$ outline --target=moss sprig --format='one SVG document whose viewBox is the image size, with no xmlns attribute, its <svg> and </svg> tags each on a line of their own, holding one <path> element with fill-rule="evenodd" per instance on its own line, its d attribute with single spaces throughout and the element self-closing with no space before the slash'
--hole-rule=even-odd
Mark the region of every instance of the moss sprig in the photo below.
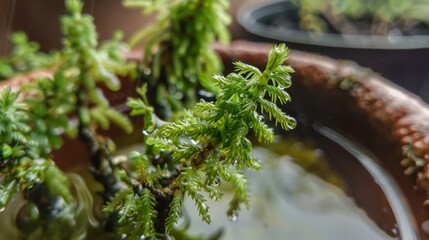
<svg viewBox="0 0 429 240">
<path fill-rule="evenodd" d="M 131 202 L 127 200 L 130 196 L 139 197 L 143 191 L 150 193 L 156 201 L 156 217 L 152 216 L 153 222 L 144 226 L 129 218 L 119 224 L 129 230 L 130 224 L 136 229 L 155 226 L 156 234 L 149 234 L 141 230 L 137 236 L 154 237 L 166 236 L 172 231 L 180 216 L 184 195 L 189 196 L 194 202 L 203 221 L 211 223 L 207 198 L 219 201 L 223 197 L 218 187 L 221 181 L 231 183 L 234 190 L 234 195 L 227 212 L 232 218 L 236 215 L 243 203 L 247 208 L 250 203 L 247 187 L 247 180 L 242 172 L 246 168 L 258 170 L 261 164 L 253 157 L 251 141 L 246 137 L 252 129 L 259 141 L 268 143 L 274 141 L 274 131 L 265 123 L 263 112 L 267 113 L 269 118 L 285 130 L 293 129 L 296 124 L 294 119 L 284 114 L 274 102 L 286 103 L 291 99 L 284 90 L 291 85 L 289 75 L 293 70 L 283 64 L 287 57 L 288 49 L 284 44 L 272 47 L 266 68 L 262 72 L 255 67 L 242 63 L 235 63 L 236 71 L 225 77 L 216 75 L 213 79 L 220 89 L 215 102 L 200 102 L 180 120 L 150 126 L 152 132 L 146 132 L 147 151 L 145 153 L 131 152 L 130 157 L 131 164 L 136 167 L 132 170 L 136 175 L 125 172 L 121 177 L 133 191 L 125 190 L 130 194 L 118 194 L 105 210 L 110 212 L 116 209 L 125 220 L 124 210 L 134 204 L 133 209 L 141 208 L 136 200 Z M 134 111 L 142 114 L 147 118 L 156 118 L 146 100 L 133 99 L 129 101 Z M 153 208 L 144 208 L 138 214 L 153 213 Z M 122 235 L 135 239 L 123 230 Z M 144 89 L 139 92 L 144 95 Z"/>
<path fill-rule="evenodd" d="M 14 46 L 11 54 L 0 58 L 0 81 L 6 79 L 10 78 L 14 76 L 32 71 L 38 69 L 49 67 L 57 63 L 55 62 L 59 60 L 57 55 L 53 53 L 49 54 L 44 53 L 39 50 L 39 44 L 35 42 L 29 41 L 27 35 L 23 32 L 16 32 L 11 35 L 11 41 Z"/>
<path fill-rule="evenodd" d="M 75 218 L 73 211 L 74 199 L 70 191 L 70 183 L 63 173 L 47 155 L 45 151 L 40 151 L 41 147 L 46 143 L 38 143 L 39 138 L 33 139 L 34 135 L 28 121 L 32 116 L 26 103 L 16 102 L 20 93 L 12 92 L 10 88 L 6 88 L 1 91 L 0 96 L 0 177 L 2 180 L 0 186 L 0 209 L 4 209 L 9 201 L 20 191 L 24 192 L 24 196 L 29 201 L 27 207 L 35 206 L 37 214 L 31 216 L 30 220 L 35 227 L 42 221 L 44 225 L 43 235 L 50 236 L 46 239 L 56 239 L 52 236 L 68 236 L 76 225 Z M 23 235 L 32 233 L 31 229 L 22 229 Z M 49 210 L 55 206 L 55 214 Z M 59 228 L 51 227 L 54 225 Z"/>
<path fill-rule="evenodd" d="M 147 12 L 156 12 L 158 17 L 156 24 L 141 30 L 129 42 L 133 46 L 145 38 L 144 57 L 143 65 L 151 70 L 149 78 L 149 88 L 157 87 L 156 94 L 149 95 L 152 105 L 174 112 L 182 108 L 183 104 L 187 108 L 196 102 L 197 89 L 202 86 L 213 93 L 217 91 L 215 86 L 210 80 L 212 75 L 221 71 L 222 67 L 220 59 L 211 48 L 211 44 L 216 40 L 226 44 L 229 40 L 229 33 L 226 26 L 230 23 L 231 19 L 227 12 L 229 2 L 224 0 L 178 0 L 168 1 L 164 0 L 152 1 L 146 1 L 124 0 L 126 6 L 143 8 Z"/>
<path fill-rule="evenodd" d="M 83 3 L 79 0 L 66 0 L 65 3 L 68 14 L 61 18 L 62 31 L 64 35 L 62 54 L 65 60 L 57 70 L 73 83 L 73 90 L 65 94 L 75 99 L 76 104 L 72 112 L 78 116 L 78 124 L 77 131 L 80 139 L 87 145 L 90 152 L 90 156 L 94 169 L 93 173 L 96 179 L 101 182 L 105 189 L 103 195 L 106 201 L 120 188 L 111 157 L 111 153 L 114 148 L 111 140 L 97 133 L 97 128 L 108 129 L 113 122 L 129 134 L 132 130 L 132 126 L 127 117 L 110 106 L 109 102 L 103 91 L 97 84 L 102 83 L 110 90 L 115 91 L 120 88 L 120 81 L 117 74 L 126 74 L 130 69 L 121 54 L 125 46 L 121 41 L 121 34 L 116 34 L 113 39 L 99 46 L 95 27 L 92 16 L 82 13 Z"/>
</svg>

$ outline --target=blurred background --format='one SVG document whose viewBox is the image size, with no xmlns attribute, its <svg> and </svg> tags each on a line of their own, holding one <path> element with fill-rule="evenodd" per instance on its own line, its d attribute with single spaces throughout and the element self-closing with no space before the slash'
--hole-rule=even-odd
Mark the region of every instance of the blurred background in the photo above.
<svg viewBox="0 0 429 240">
<path fill-rule="evenodd" d="M 291 49 L 300 50 L 326 55 L 338 59 L 351 60 L 380 74 L 400 86 L 421 97 L 424 101 L 429 102 L 429 68 L 427 62 L 429 54 L 429 28 L 423 23 L 429 23 L 429 0 L 292 0 L 288 1 L 268 0 L 231 0 L 231 13 L 234 18 L 230 26 L 232 39 L 242 39 L 265 42 L 286 42 Z M 0 0 L 0 56 L 10 53 L 12 47 L 9 38 L 11 32 L 25 31 L 31 41 L 39 42 L 42 52 L 61 47 L 59 19 L 64 12 L 63 0 Z M 156 16 L 143 16 L 139 10 L 123 8 L 120 0 L 85 0 L 84 12 L 93 14 L 100 40 L 110 38 L 115 30 L 121 29 L 126 40 L 138 29 L 151 21 Z M 367 22 L 374 23 L 372 29 L 355 32 L 353 28 L 364 26 Z M 389 23 L 409 29 L 401 32 L 395 28 L 389 29 Z M 329 34 L 320 34 L 320 28 L 325 28 Z M 387 37 L 379 37 L 379 32 L 387 32 Z M 364 35 L 369 32 L 375 32 L 377 36 Z M 379 14 L 373 19 L 365 11 L 371 14 Z M 341 32 L 348 34 L 348 36 L 337 34 Z M 382 23 L 383 18 L 388 24 Z M 344 18 L 344 13 L 350 15 Z M 413 19 L 403 18 L 413 16 Z"/>
<path fill-rule="evenodd" d="M 65 13 L 63 0 L 0 0 L 0 55 L 4 55 L 10 51 L 12 46 L 8 38 L 11 32 L 20 31 L 26 32 L 30 40 L 39 42 L 42 50 L 47 51 L 51 49 L 60 47 L 60 32 L 59 17 Z M 153 19 L 153 16 L 146 17 L 141 14 L 141 11 L 134 9 L 127 9 L 123 7 L 120 0 L 84 0 L 84 12 L 91 13 L 94 17 L 100 40 L 110 38 L 115 30 L 121 29 L 126 40 L 138 29 L 146 24 Z M 239 7 L 250 6 L 266 2 L 271 2 L 268 0 L 231 0 L 231 13 L 235 15 Z M 231 32 L 234 39 L 239 38 L 245 32 L 238 24 L 235 19 L 231 27 Z"/>
</svg>

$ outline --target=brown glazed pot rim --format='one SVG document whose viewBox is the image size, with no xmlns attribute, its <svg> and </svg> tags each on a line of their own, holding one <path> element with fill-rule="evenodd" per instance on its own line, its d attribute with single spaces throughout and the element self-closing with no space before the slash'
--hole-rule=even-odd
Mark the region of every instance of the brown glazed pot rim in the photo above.
<svg viewBox="0 0 429 240">
<path fill-rule="evenodd" d="M 382 77 L 351 62 L 339 61 L 327 57 L 291 50 L 286 64 L 291 66 L 295 71 L 292 77 L 293 85 L 292 89 L 297 88 L 294 102 L 308 102 L 308 106 L 314 105 L 319 99 L 302 100 L 307 97 L 314 98 L 321 96 L 328 98 L 324 106 L 319 105 L 311 111 L 318 112 L 318 107 L 327 107 L 326 112 L 335 109 L 330 112 L 344 119 L 353 118 L 367 123 L 368 127 L 374 130 L 376 137 L 367 141 L 363 138 L 359 138 L 370 149 L 372 145 L 380 147 L 379 143 L 389 145 L 388 149 L 381 150 L 379 157 L 385 166 L 404 166 L 398 168 L 406 174 L 394 173 L 398 177 L 404 177 L 411 180 L 409 185 L 404 185 L 411 191 L 405 191 L 406 194 L 418 194 L 412 189 L 416 184 L 425 195 L 417 199 L 421 200 L 419 205 L 414 207 L 413 212 L 425 212 L 417 221 L 422 222 L 427 218 L 428 214 L 421 204 L 422 200 L 428 205 L 429 187 L 429 107 L 416 96 L 391 83 Z M 234 41 L 230 46 L 223 46 L 215 44 L 213 47 L 224 60 L 238 60 L 258 66 L 264 66 L 271 45 L 244 41 Z M 18 91 L 23 83 L 33 81 L 38 78 L 52 76 L 52 71 L 46 70 L 41 70 L 15 77 L 0 83 L 0 88 L 11 86 L 13 90 Z M 359 124 L 352 125 L 340 123 L 340 130 L 347 133 L 359 135 Z M 127 59 L 131 61 L 138 61 L 142 56 L 141 51 L 132 51 L 125 54 Z M 347 102 L 347 109 L 334 108 L 335 102 Z M 389 159 L 383 159 L 382 154 L 393 152 Z M 67 164 L 59 165 L 64 166 L 71 166 L 72 160 Z M 128 92 L 135 89 L 124 90 Z"/>
</svg>

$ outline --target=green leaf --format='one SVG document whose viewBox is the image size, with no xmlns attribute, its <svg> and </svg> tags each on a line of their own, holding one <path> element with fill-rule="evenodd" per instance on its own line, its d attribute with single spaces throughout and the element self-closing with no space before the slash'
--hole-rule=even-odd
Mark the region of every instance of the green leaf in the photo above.
<svg viewBox="0 0 429 240">
<path fill-rule="evenodd" d="M 278 122 L 282 128 L 286 130 L 293 129 L 296 125 L 296 120 L 286 115 L 273 103 L 260 97 L 258 101 L 260 104 L 262 112 L 267 112 L 270 120 L 274 119 L 277 126 Z"/>
<path fill-rule="evenodd" d="M 260 78 L 262 75 L 258 68 L 255 67 L 241 62 L 236 62 L 234 63 L 236 70 L 237 73 L 238 71 L 238 74 L 243 75 L 248 79 L 253 78 Z"/>
<path fill-rule="evenodd" d="M 173 229 L 175 225 L 178 221 L 181 215 L 183 202 L 184 198 L 182 191 L 178 190 L 180 191 L 176 191 L 171 202 L 169 207 L 170 211 L 166 220 L 166 233 L 170 233 Z"/>
<path fill-rule="evenodd" d="M 155 198 L 151 192 L 147 189 L 143 189 L 143 190 L 139 199 L 138 204 L 140 205 L 138 209 L 140 211 L 139 218 L 140 222 L 139 225 L 142 226 L 143 234 L 143 235 L 148 236 L 155 236 L 154 220 L 157 214 L 156 209 L 155 211 L 156 202 Z"/>
<path fill-rule="evenodd" d="M 110 120 L 118 126 L 122 128 L 126 133 L 130 133 L 134 130 L 133 129 L 132 125 L 129 119 L 125 116 L 117 111 L 113 109 L 110 108 L 105 111 L 105 113 L 106 117 L 110 119 Z"/>
<path fill-rule="evenodd" d="M 0 209 L 4 209 L 11 198 L 17 193 L 19 189 L 19 185 L 17 180 L 10 178 L 4 180 L 3 181 L 0 186 Z"/>
</svg>

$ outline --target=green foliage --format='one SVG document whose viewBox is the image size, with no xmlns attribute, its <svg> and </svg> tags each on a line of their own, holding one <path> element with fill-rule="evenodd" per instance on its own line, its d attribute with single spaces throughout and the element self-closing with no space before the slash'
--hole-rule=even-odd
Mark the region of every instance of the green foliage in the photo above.
<svg viewBox="0 0 429 240">
<path fill-rule="evenodd" d="M 34 96 L 25 98 L 24 102 L 26 103 L 29 109 L 30 116 L 26 122 L 26 124 L 32 127 L 32 131 L 30 133 L 31 138 L 38 143 L 38 151 L 41 156 L 49 156 L 52 149 L 57 149 L 61 147 L 63 142 L 59 133 L 64 132 L 70 136 L 74 136 L 76 132 L 67 115 L 70 114 L 75 107 L 76 101 L 76 97 L 68 93 L 75 90 L 70 81 L 60 73 L 56 73 L 52 78 L 44 78 L 32 83 L 23 86 L 24 90 L 32 91 L 33 95 Z"/>
<path fill-rule="evenodd" d="M 111 166 L 111 162 L 103 163 L 109 160 L 108 151 L 113 148 L 108 147 L 109 141 L 102 140 L 94 133 L 98 126 L 108 128 L 111 121 L 131 133 L 132 126 L 128 118 L 110 107 L 109 103 L 102 90 L 96 85 L 100 82 L 105 84 L 110 90 L 119 90 L 120 84 L 117 75 L 127 73 L 130 68 L 124 61 L 121 52 L 124 48 L 120 34 L 116 34 L 112 40 L 98 47 L 97 36 L 92 17 L 81 14 L 82 4 L 80 0 L 66 0 L 66 8 L 69 14 L 61 18 L 64 37 L 64 48 L 60 53 L 61 59 L 54 68 L 54 77 L 40 79 L 22 88 L 32 93 L 21 103 L 16 102 L 18 94 L 12 93 L 8 88 L 2 94 L 2 103 L 0 117 L 1 175 L 2 181 L 0 198 L 0 207 L 4 209 L 6 203 L 19 190 L 28 191 L 32 190 L 28 200 L 34 202 L 47 219 L 42 219 L 43 223 L 44 235 L 49 236 L 54 239 L 67 238 L 66 229 L 74 229 L 76 216 L 72 206 L 73 198 L 70 193 L 68 180 L 50 159 L 51 150 L 62 146 L 61 132 L 64 132 L 73 137 L 78 131 L 80 136 L 85 136 L 91 150 L 105 159 L 97 159 L 102 167 L 93 172 L 101 173 L 98 177 L 109 177 L 105 173 L 114 174 L 110 169 L 106 170 L 104 166 Z M 35 53 L 37 46 L 27 43 L 25 38 L 22 45 L 28 44 L 29 48 L 24 50 Z M 72 124 L 70 117 L 78 116 L 79 120 L 78 128 Z M 40 201 L 39 196 L 47 198 Z M 105 189 L 111 186 L 104 184 Z"/>
<path fill-rule="evenodd" d="M 166 220 L 166 232 L 172 232 L 176 223 L 177 223 L 181 215 L 183 202 L 184 200 L 184 195 L 182 191 L 176 191 L 171 202 L 170 207 L 169 205 L 170 210 L 169 214 Z"/>
<path fill-rule="evenodd" d="M 229 34 L 226 26 L 231 21 L 226 11 L 229 5 L 228 1 L 222 0 L 178 0 L 168 1 L 164 0 L 148 1 L 124 0 L 125 6 L 141 7 L 149 12 L 155 11 L 159 14 L 157 23 L 137 33 L 135 37 L 131 39 L 131 45 L 134 45 L 146 37 L 144 56 L 144 62 L 151 70 L 152 85 L 163 86 L 167 90 L 160 98 L 172 103 L 178 98 L 187 104 L 193 104 L 195 100 L 196 90 L 199 85 L 213 92 L 217 90 L 210 80 L 211 76 L 221 70 L 222 66 L 219 58 L 210 47 L 216 39 L 224 43 L 229 42 Z M 164 104 L 165 107 L 174 107 Z"/>
<path fill-rule="evenodd" d="M 251 129 L 257 135 L 260 142 L 273 142 L 274 134 L 265 122 L 262 113 L 267 111 L 269 118 L 285 130 L 293 128 L 296 123 L 294 119 L 285 115 L 273 102 L 285 103 L 290 100 L 289 96 L 284 92 L 284 88 L 291 86 L 289 73 L 293 71 L 290 67 L 282 65 L 287 57 L 288 50 L 285 45 L 277 45 L 271 50 L 266 68 L 263 72 L 252 66 L 242 63 L 236 63 L 236 72 L 224 77 L 215 75 L 214 79 L 220 89 L 217 99 L 214 103 L 202 102 L 198 103 L 194 109 L 184 114 L 182 119 L 175 122 L 147 125 L 153 132 L 145 131 L 147 148 L 146 153 L 131 152 L 130 161 L 135 162 L 136 167 L 132 172 L 138 173 L 138 177 L 132 174 L 125 174 L 123 178 L 133 191 L 128 191 L 129 195 L 125 197 L 119 193 L 114 202 L 119 198 L 124 199 L 107 210 L 111 211 L 118 210 L 122 220 L 126 218 L 125 213 L 126 205 L 125 200 L 132 196 L 140 196 L 140 190 L 148 191 L 157 196 L 157 206 L 169 210 L 169 214 L 163 221 L 158 214 L 156 224 L 165 224 L 165 232 L 159 234 L 171 233 L 179 218 L 184 195 L 188 195 L 194 202 L 203 221 L 211 223 L 206 197 L 218 201 L 222 199 L 222 194 L 218 188 L 221 181 L 231 183 L 235 193 L 230 202 L 230 208 L 227 213 L 232 217 L 238 213 L 241 203 L 248 207 L 250 202 L 248 196 L 247 181 L 242 172 L 244 168 L 259 169 L 260 165 L 252 154 L 252 146 L 247 136 Z M 130 99 L 128 102 L 133 114 L 142 114 L 151 119 L 157 119 L 144 96 L 146 89 L 144 85 L 139 91 L 143 99 Z M 121 221 L 122 226 L 131 226 L 136 223 L 132 220 Z M 147 235 L 140 230 L 140 235 Z"/>
<path fill-rule="evenodd" d="M 119 226 L 119 234 L 126 237 L 128 239 L 139 239 L 143 236 L 155 236 L 154 221 L 157 214 L 156 210 L 154 208 L 156 203 L 154 195 L 147 189 L 143 189 L 139 195 L 135 195 L 132 190 L 125 190 L 120 192 L 107 204 L 103 210 L 109 213 L 120 207 L 119 215 L 120 215 L 118 220 Z"/>
<path fill-rule="evenodd" d="M 412 0 L 368 0 L 364 1 L 344 0 L 294 0 L 293 2 L 299 7 L 300 23 L 300 27 L 306 29 L 314 31 L 328 31 L 327 21 L 338 31 L 343 33 L 354 34 L 359 33 L 381 35 L 387 35 L 390 31 L 399 29 L 406 31 L 420 22 L 429 24 L 429 5 L 428 1 Z M 363 20 L 367 20 L 369 24 L 362 24 Z"/>
<path fill-rule="evenodd" d="M 81 14 L 83 3 L 79 0 L 66 0 L 66 5 L 69 15 L 66 15 L 61 18 L 62 31 L 64 35 L 64 48 L 62 52 L 65 61 L 60 67 L 58 71 L 65 74 L 69 81 L 73 81 L 75 96 L 79 113 L 80 123 L 88 127 L 91 125 L 98 125 L 104 128 L 108 128 L 110 122 L 113 122 L 122 128 L 127 132 L 131 132 L 132 126 L 128 119 L 114 109 L 109 108 L 109 103 L 103 92 L 96 84 L 101 81 L 104 84 L 111 90 L 118 90 L 120 87 L 120 82 L 116 74 L 123 74 L 128 72 L 131 67 L 126 65 L 120 51 L 124 50 L 124 45 L 120 40 L 122 36 L 119 33 L 115 34 L 113 39 L 98 47 L 97 35 L 93 19 L 90 15 Z"/>
<path fill-rule="evenodd" d="M 28 111 L 28 107 L 26 103 L 17 102 L 18 97 L 18 93 L 12 92 L 10 88 L 6 88 L 1 91 L 0 96 L 0 177 L 2 180 L 0 186 L 0 209 L 4 209 L 6 205 L 10 200 L 19 191 L 30 191 L 29 189 L 41 186 L 46 186 L 49 195 L 63 200 L 57 200 L 57 213 L 44 220 L 48 225 L 59 220 L 62 221 L 55 226 L 67 227 L 63 230 L 74 228 L 74 213 L 70 210 L 73 203 L 73 198 L 70 192 L 68 179 L 63 174 L 49 158 L 41 156 L 46 152 L 41 152 L 39 143 L 33 139 L 32 131 L 27 124 L 31 115 Z M 48 228 L 44 230 L 46 235 L 51 235 L 57 230 Z M 38 202 L 37 197 L 34 198 L 29 192 L 27 200 Z M 45 196 L 47 200 L 50 196 Z"/>
<path fill-rule="evenodd" d="M 41 52 L 39 52 L 39 45 L 34 42 L 29 42 L 27 37 L 25 33 L 21 32 L 17 32 L 11 35 L 11 40 L 14 45 L 13 51 L 11 55 L 0 58 L 0 80 L 7 79 L 12 77 L 18 74 L 29 72 L 33 70 L 38 69 L 44 68 L 50 66 L 54 64 L 54 60 L 59 60 L 52 56 Z"/>
</svg>

